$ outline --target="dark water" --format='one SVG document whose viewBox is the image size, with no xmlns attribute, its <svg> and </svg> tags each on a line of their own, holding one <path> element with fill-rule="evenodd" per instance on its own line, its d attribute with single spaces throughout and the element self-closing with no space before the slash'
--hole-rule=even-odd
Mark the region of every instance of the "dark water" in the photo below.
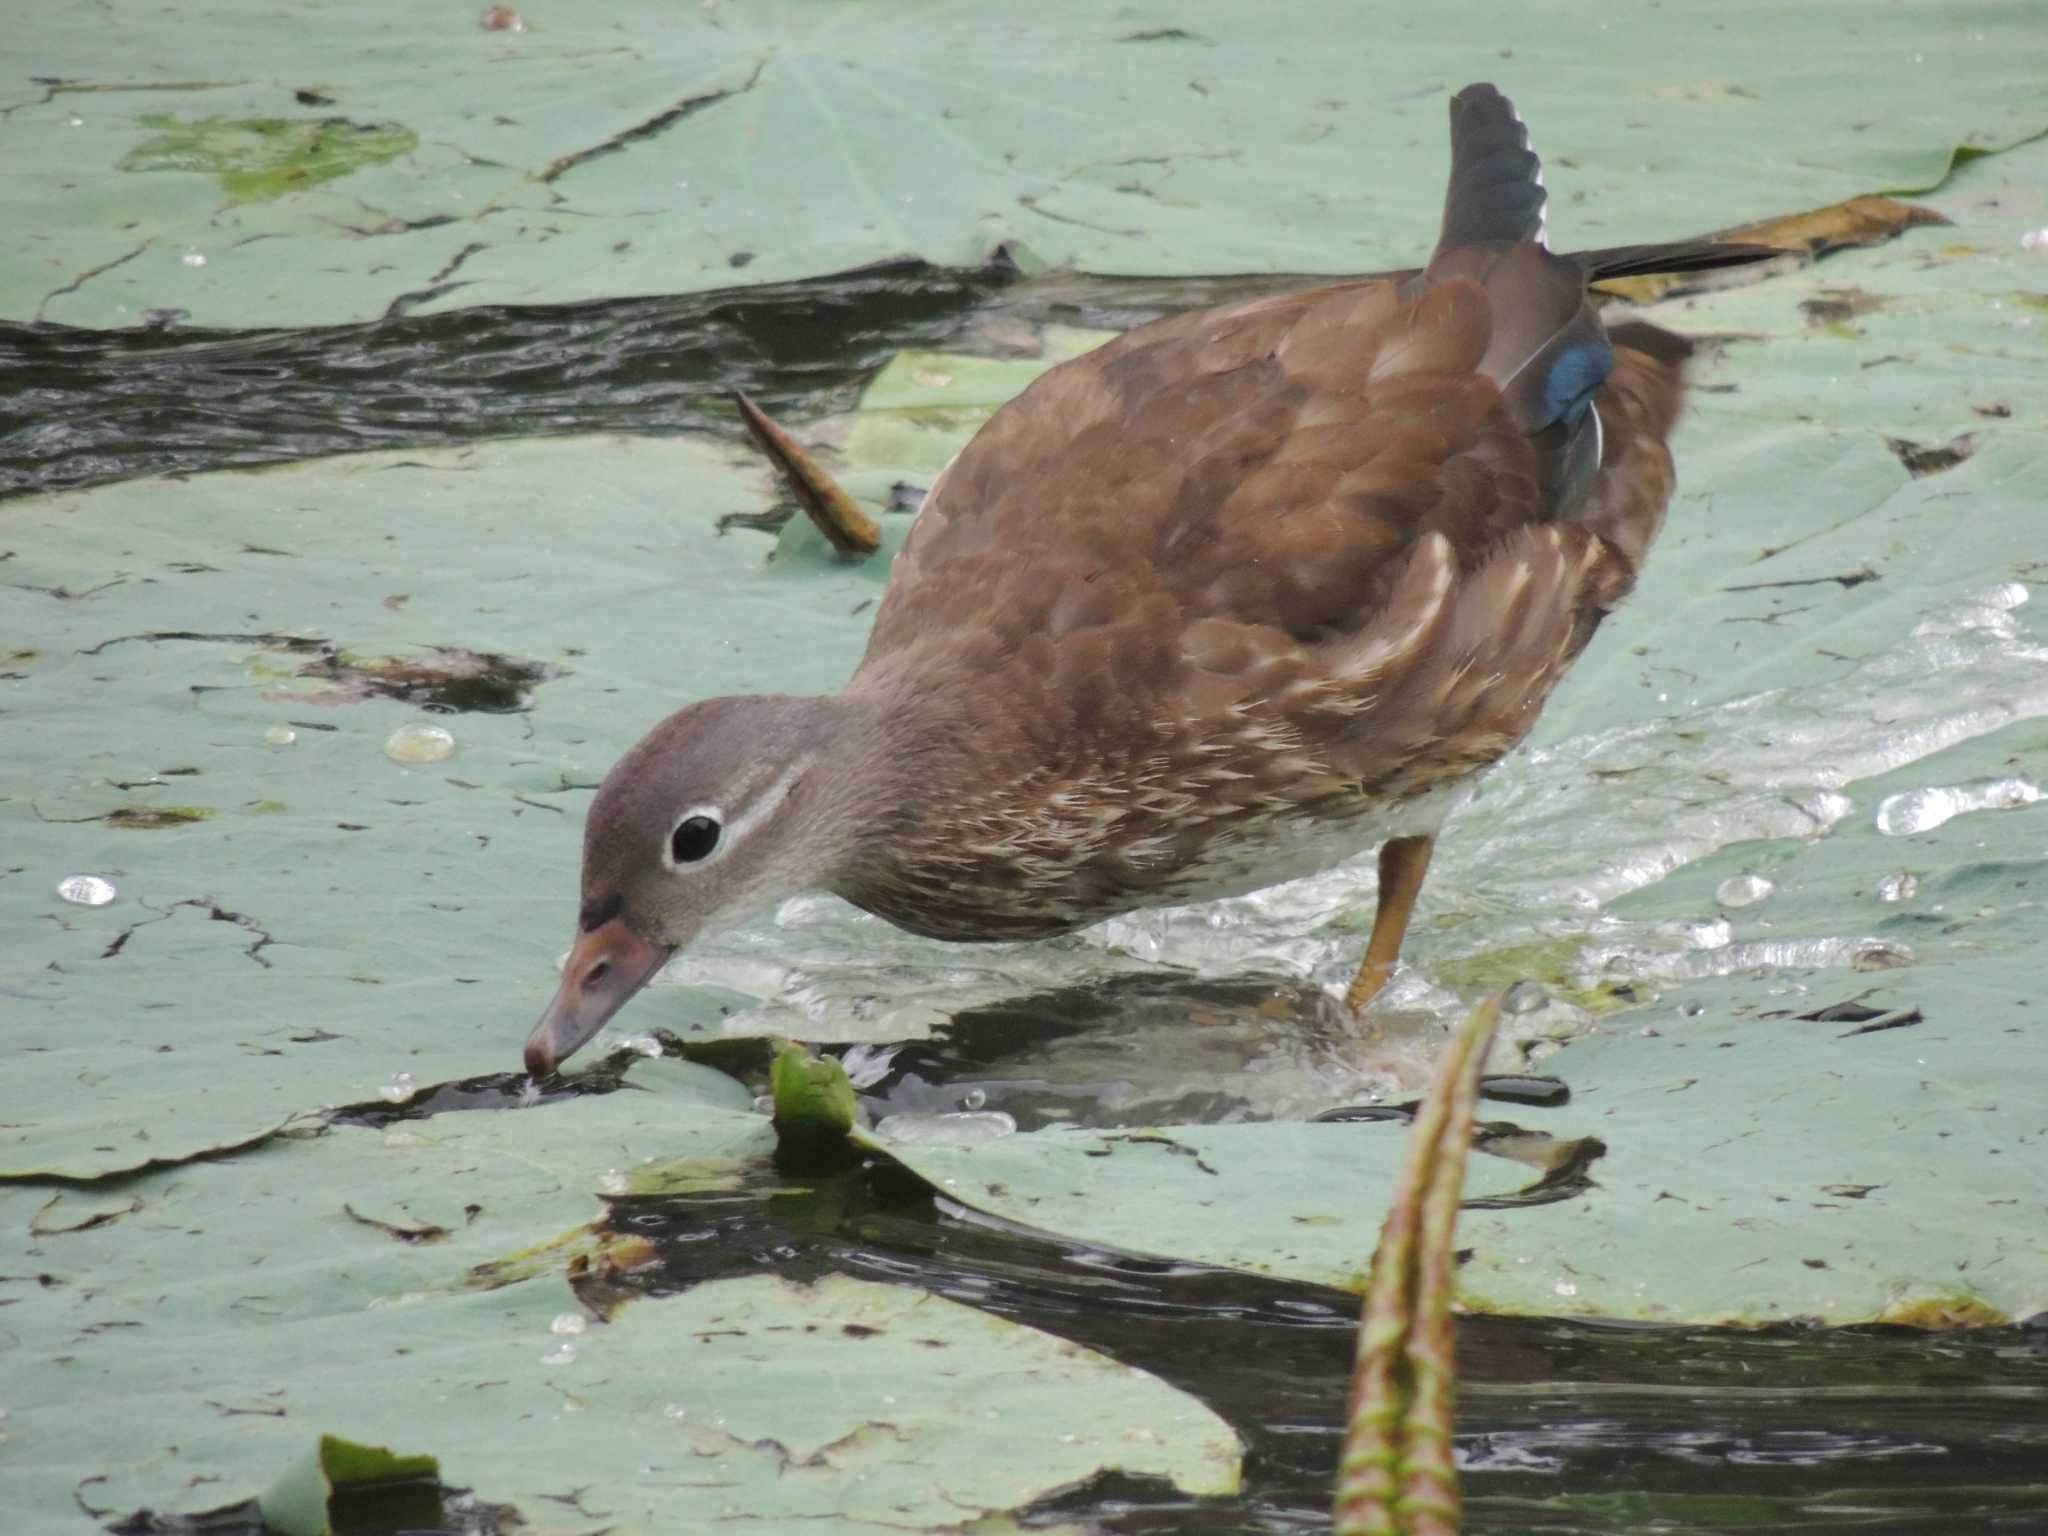
<svg viewBox="0 0 2048 1536">
<path fill-rule="evenodd" d="M 256 465 L 359 450 L 447 445 L 487 438 L 609 432 L 660 435 L 729 419 L 725 392 L 742 388 L 772 410 L 813 414 L 850 405 L 861 382 L 897 348 L 941 340 L 1006 279 L 996 273 L 942 273 L 918 264 L 809 284 L 571 306 L 491 307 L 314 330 L 213 331 L 170 326 L 108 333 L 0 323 L 0 497 L 152 474 Z"/>
<path fill-rule="evenodd" d="M 311 330 L 202 331 L 174 325 L 106 332 L 0 322 L 0 498 L 146 475 L 251 466 L 361 450 L 450 445 L 481 439 L 607 432 L 656 435 L 695 430 L 740 431 L 727 395 L 738 388 L 795 422 L 851 407 L 860 387 L 896 350 L 950 341 L 990 329 L 1000 319 L 1011 337 L 1046 319 L 1114 329 L 1223 296 L 1272 289 L 1300 279 L 1017 282 L 1009 272 L 942 270 L 907 262 L 828 279 L 725 292 L 562 306 L 486 307 Z"/>
<path fill-rule="evenodd" d="M 254 465 L 338 451 L 583 432 L 736 431 L 723 394 L 738 386 L 797 423 L 850 405 L 864 379 L 899 347 L 961 341 L 1019 347 L 1044 320 L 1110 327 L 1272 284 L 1032 282 L 903 266 L 825 281 L 718 294 L 556 308 L 486 309 L 314 331 L 95 333 L 0 325 L 0 496 L 147 474 Z M 1877 1533 L 2048 1532 L 2048 1327 L 1936 1336 L 1886 1330 L 1733 1332 L 1474 1317 L 1462 1323 L 1459 1432 L 1471 1532 Z M 1193 1502 L 1156 1483 L 1101 1480 L 1033 1511 L 1032 1524 L 1088 1521 L 1111 1533 L 1285 1533 L 1324 1530 L 1357 1304 L 1347 1295 L 1065 1245 L 975 1218 L 886 1168 L 854 1169 L 792 1191 L 763 1168 L 756 1187 L 713 1197 L 619 1200 L 611 1220 L 656 1242 L 666 1262 L 634 1282 L 661 1293 L 717 1277 L 767 1272 L 798 1278 L 831 1271 L 920 1285 L 1102 1350 L 1199 1396 L 1233 1423 L 1250 1447 L 1242 1496 Z M 390 1490 L 343 1511 L 345 1533 L 509 1529 L 489 1507 L 430 1487 Z M 1002 1090 L 1003 1063 L 967 1042 L 920 1057 L 883 1090 L 901 1101 L 917 1086 Z M 513 1079 L 448 1085 L 402 1112 L 491 1111 L 518 1087 Z M 193 1522 L 132 1521 L 124 1530 L 259 1531 L 245 1509 Z"/>
</svg>

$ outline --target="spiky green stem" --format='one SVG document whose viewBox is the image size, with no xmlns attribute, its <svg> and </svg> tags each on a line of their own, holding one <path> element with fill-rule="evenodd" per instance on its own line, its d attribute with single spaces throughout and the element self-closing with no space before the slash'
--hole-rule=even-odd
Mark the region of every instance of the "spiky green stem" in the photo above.
<svg viewBox="0 0 2048 1536">
<path fill-rule="evenodd" d="M 1472 1013 L 1447 1044 L 1429 1091 L 1417 1111 L 1373 1265 L 1363 1309 L 1335 1502 L 1334 1536 L 1456 1536 L 1460 1506 L 1451 1438 L 1455 1372 L 1453 1313 L 1455 1226 L 1466 1157 L 1475 1119 L 1479 1076 L 1498 1024 L 1500 1001 L 1491 998 Z"/>
</svg>

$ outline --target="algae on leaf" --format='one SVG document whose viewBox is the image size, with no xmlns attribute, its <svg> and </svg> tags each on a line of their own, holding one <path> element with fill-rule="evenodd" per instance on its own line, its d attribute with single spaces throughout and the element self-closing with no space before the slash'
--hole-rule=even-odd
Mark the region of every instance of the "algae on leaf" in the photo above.
<svg viewBox="0 0 2048 1536">
<path fill-rule="evenodd" d="M 210 117 L 186 120 L 167 115 L 144 115 L 138 125 L 157 132 L 123 157 L 120 170 L 198 172 L 215 175 L 235 202 L 263 202 L 396 159 L 417 148 L 418 135 L 397 124 L 359 124 L 344 118 L 307 119 L 267 118 L 233 119 Z"/>
</svg>

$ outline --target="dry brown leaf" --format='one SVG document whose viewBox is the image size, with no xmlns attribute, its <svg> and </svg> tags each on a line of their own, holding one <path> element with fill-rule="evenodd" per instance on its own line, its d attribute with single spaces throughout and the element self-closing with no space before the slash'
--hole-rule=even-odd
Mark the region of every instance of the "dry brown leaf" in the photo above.
<svg viewBox="0 0 2048 1536">
<path fill-rule="evenodd" d="M 1935 211 L 1881 195 L 1864 195 L 1824 208 L 1774 218 L 1718 232 L 1708 238 L 1718 241 L 1776 246 L 1791 254 L 1816 258 L 1838 249 L 1880 245 L 1912 227 L 1949 224 L 1950 220 Z M 1698 278 L 1688 274 L 1658 274 L 1614 279 L 1595 284 L 1597 291 L 1641 303 L 1651 302 Z"/>
</svg>

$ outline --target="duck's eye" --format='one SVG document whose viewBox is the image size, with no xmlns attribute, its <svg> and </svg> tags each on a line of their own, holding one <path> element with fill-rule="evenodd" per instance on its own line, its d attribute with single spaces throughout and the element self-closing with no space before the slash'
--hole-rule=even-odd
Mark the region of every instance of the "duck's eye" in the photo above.
<svg viewBox="0 0 2048 1536">
<path fill-rule="evenodd" d="M 680 864 L 698 862 L 709 856 L 716 846 L 721 832 L 721 825 L 714 817 L 699 814 L 688 817 L 678 824 L 671 836 L 671 850 L 674 862 Z"/>
</svg>

